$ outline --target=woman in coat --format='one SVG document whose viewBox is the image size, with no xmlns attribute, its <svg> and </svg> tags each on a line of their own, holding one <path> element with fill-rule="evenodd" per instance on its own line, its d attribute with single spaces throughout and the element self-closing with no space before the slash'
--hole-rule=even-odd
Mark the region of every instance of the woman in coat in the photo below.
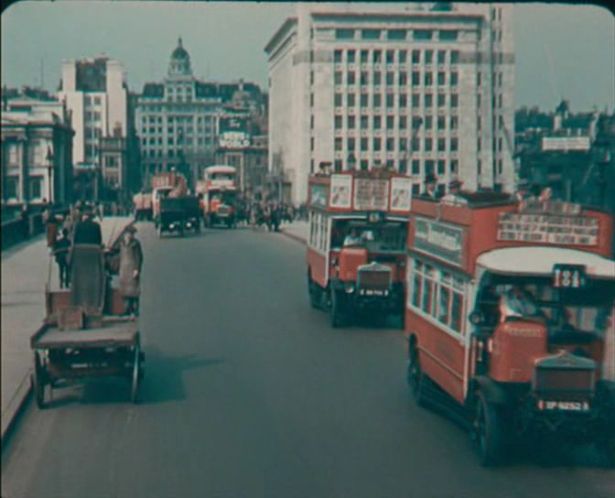
<svg viewBox="0 0 615 498">
<path fill-rule="evenodd" d="M 124 237 L 120 244 L 119 282 L 120 286 L 120 292 L 123 298 L 125 307 L 125 313 L 138 316 L 139 312 L 140 280 L 143 257 L 141 245 L 134 235 L 136 230 L 133 225 L 129 225 L 125 231 Z"/>
</svg>

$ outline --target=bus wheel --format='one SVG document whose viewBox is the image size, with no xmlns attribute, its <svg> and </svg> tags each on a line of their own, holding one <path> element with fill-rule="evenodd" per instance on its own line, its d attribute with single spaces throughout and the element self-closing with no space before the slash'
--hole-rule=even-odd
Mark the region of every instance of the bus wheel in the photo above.
<svg viewBox="0 0 615 498">
<path fill-rule="evenodd" d="M 425 374 L 421 370 L 419 359 L 418 349 L 415 343 L 410 345 L 407 373 L 407 381 L 412 395 L 417 405 L 424 407 L 427 405 L 427 399 L 426 392 L 429 380 Z"/>
<path fill-rule="evenodd" d="M 472 430 L 472 438 L 478 454 L 481 465 L 486 467 L 496 465 L 500 461 L 504 439 L 504 428 L 501 414 L 497 405 L 488 401 L 483 393 L 479 391 L 477 397 Z"/>
<path fill-rule="evenodd" d="M 331 292 L 331 308 L 330 310 L 331 324 L 333 328 L 338 328 L 344 326 L 344 318 L 343 314 L 344 312 L 341 294 L 339 291 L 333 290 Z"/>
<path fill-rule="evenodd" d="M 310 304 L 313 309 L 318 309 L 322 300 L 322 299 L 316 286 L 308 274 L 308 289 Z"/>
</svg>

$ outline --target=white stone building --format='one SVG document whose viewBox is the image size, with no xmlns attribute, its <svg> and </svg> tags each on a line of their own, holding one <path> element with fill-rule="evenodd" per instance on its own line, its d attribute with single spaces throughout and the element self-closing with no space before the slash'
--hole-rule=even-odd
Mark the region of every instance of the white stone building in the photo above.
<svg viewBox="0 0 615 498">
<path fill-rule="evenodd" d="M 2 100 L 1 150 L 0 170 L 2 193 L 2 211 L 20 207 L 42 206 L 49 202 L 60 205 L 70 202 L 72 195 L 72 146 L 73 134 L 66 109 L 63 104 L 44 94 L 30 96 L 19 94 L 9 98 L 3 91 Z"/>
<path fill-rule="evenodd" d="M 307 176 L 323 162 L 331 162 L 336 170 L 351 168 L 368 169 L 379 163 L 407 172 L 415 179 L 414 192 L 420 191 L 425 174 L 434 173 L 443 191 L 452 177 L 464 181 L 463 189 L 494 188 L 510 191 L 514 189 L 516 175 L 512 155 L 514 122 L 514 56 L 512 32 L 512 6 L 497 4 L 461 4 L 439 10 L 426 10 L 419 5 L 337 4 L 298 4 L 296 16 L 286 20 L 265 47 L 269 63 L 269 168 L 273 172 L 283 169 L 287 179 L 292 182 L 292 202 L 304 202 L 307 196 Z"/>
<path fill-rule="evenodd" d="M 105 165 L 101 164 L 101 139 L 113 137 L 127 137 L 129 128 L 128 117 L 128 94 L 123 67 L 120 62 L 104 57 L 73 61 L 64 61 L 62 65 L 61 89 L 58 94 L 59 99 L 65 102 L 72 116 L 72 126 L 75 131 L 73 157 L 77 169 L 103 171 Z M 124 187 L 128 165 L 122 164 L 116 180 L 114 172 L 114 185 L 120 188 Z"/>
</svg>

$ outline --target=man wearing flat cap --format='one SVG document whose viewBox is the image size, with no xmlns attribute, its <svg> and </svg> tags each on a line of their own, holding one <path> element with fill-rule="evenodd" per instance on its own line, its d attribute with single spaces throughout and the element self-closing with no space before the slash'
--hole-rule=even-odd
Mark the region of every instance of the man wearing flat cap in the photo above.
<svg viewBox="0 0 615 498">
<path fill-rule="evenodd" d="M 143 259 L 141 244 L 135 237 L 136 229 L 132 224 L 125 229 L 123 238 L 120 244 L 120 252 L 119 275 L 120 292 L 124 301 L 125 313 L 133 316 L 138 316 L 139 312 L 140 282 L 140 278 Z"/>
</svg>

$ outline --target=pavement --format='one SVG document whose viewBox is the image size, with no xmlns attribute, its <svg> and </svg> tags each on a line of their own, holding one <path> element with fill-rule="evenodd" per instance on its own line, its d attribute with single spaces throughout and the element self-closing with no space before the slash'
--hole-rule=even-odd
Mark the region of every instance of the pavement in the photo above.
<svg viewBox="0 0 615 498">
<path fill-rule="evenodd" d="M 289 224 L 283 224 L 281 227 L 281 232 L 285 235 L 302 243 L 306 243 L 308 234 L 309 224 L 307 221 L 294 221 Z"/>
<path fill-rule="evenodd" d="M 31 335 L 40 327 L 45 314 L 44 293 L 46 283 L 51 282 L 51 289 L 58 286 L 57 266 L 49 254 L 45 237 L 40 236 L 18 245 L 2 253 L 1 302 L 1 432 L 2 440 L 30 390 L 29 376 L 32 364 L 32 354 L 29 342 Z M 107 241 L 125 225 L 132 220 L 127 217 L 105 218 L 102 224 L 103 240 Z"/>
<path fill-rule="evenodd" d="M 615 495 L 615 473 L 601 468 L 591 448 L 570 449 L 540 444 L 512 455 L 502 468 L 486 469 L 479 466 L 467 434 L 446 418 L 416 406 L 409 396 L 405 381 L 406 347 L 400 330 L 363 325 L 333 330 L 325 313 L 310 308 L 305 285 L 305 248 L 281 234 L 247 228 L 208 230 L 199 235 L 158 239 L 151 225 L 138 224 L 144 250 L 143 291 L 139 323 L 146 360 L 140 405 L 130 404 L 127 379 L 103 379 L 54 392 L 53 405 L 42 411 L 30 402 L 2 453 L 2 496 L 12 498 L 232 498 L 427 498 L 611 497 Z"/>
</svg>

